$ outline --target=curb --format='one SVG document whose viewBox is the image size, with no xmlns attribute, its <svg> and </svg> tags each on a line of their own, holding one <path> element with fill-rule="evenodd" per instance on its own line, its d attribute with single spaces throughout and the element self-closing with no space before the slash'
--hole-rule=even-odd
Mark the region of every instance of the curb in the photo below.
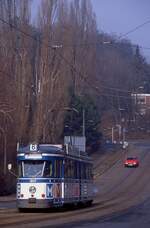
<svg viewBox="0 0 150 228">
<path fill-rule="evenodd" d="M 17 200 L 15 199 L 11 199 L 9 200 L 0 200 L 0 203 L 4 203 L 15 202 Z"/>
</svg>

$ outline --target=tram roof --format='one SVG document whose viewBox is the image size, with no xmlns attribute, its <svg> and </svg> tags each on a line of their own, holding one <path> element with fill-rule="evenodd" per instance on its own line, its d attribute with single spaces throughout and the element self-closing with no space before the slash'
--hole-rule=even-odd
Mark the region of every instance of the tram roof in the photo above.
<svg viewBox="0 0 150 228">
<path fill-rule="evenodd" d="M 37 153 L 54 154 L 68 155 L 78 157 L 88 157 L 88 154 L 84 151 L 80 151 L 78 148 L 70 146 L 71 145 L 54 144 L 28 144 L 30 145 L 23 146 L 21 145 L 17 146 L 17 149 L 18 155 L 23 153 L 24 154 L 32 154 Z"/>
<path fill-rule="evenodd" d="M 35 145 L 34 143 L 34 147 L 33 149 L 33 144 L 30 144 L 26 146 L 19 146 L 17 150 L 18 153 L 35 153 L 39 152 L 50 153 L 62 153 L 64 152 L 63 147 L 62 145 L 45 144 L 41 144 Z"/>
<path fill-rule="evenodd" d="M 82 151 L 80 151 L 76 148 L 66 146 L 53 144 L 37 144 L 39 145 L 34 144 L 30 144 L 25 146 L 18 145 L 17 148 L 18 155 L 18 159 L 32 159 L 40 159 L 40 160 L 50 156 L 55 156 L 56 154 L 62 156 L 66 156 L 70 158 L 80 159 L 82 160 L 91 161 L 91 159 L 86 152 Z"/>
</svg>

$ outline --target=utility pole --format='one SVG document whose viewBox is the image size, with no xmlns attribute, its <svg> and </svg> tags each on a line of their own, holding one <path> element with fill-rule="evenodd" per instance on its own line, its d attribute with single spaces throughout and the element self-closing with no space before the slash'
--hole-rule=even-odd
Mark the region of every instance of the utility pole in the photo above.
<svg viewBox="0 0 150 228">
<path fill-rule="evenodd" d="M 82 113 L 83 117 L 82 115 L 83 121 L 83 126 L 82 131 L 82 135 L 85 136 L 85 109 L 83 109 Z"/>
<path fill-rule="evenodd" d="M 120 144 L 121 137 L 121 133 L 122 127 L 119 123 L 118 127 L 119 133 L 119 142 Z"/>
<path fill-rule="evenodd" d="M 125 127 L 123 127 L 123 145 L 125 141 Z"/>
<path fill-rule="evenodd" d="M 114 127 L 112 127 L 112 144 L 114 141 Z"/>
</svg>

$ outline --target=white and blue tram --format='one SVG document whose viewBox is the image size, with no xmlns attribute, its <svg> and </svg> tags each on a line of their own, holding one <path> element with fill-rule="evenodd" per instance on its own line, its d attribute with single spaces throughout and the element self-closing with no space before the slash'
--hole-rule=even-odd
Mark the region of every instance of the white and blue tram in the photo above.
<svg viewBox="0 0 150 228">
<path fill-rule="evenodd" d="M 91 204 L 93 200 L 93 187 L 92 166 L 92 162 L 88 155 L 80 152 L 69 147 L 68 145 L 64 146 L 60 145 L 44 144 L 31 144 L 25 147 L 19 146 L 17 153 L 18 170 L 17 189 L 17 206 L 19 209 L 28 208 L 46 208 L 62 206 L 65 204 L 76 204 L 80 203 Z"/>
</svg>

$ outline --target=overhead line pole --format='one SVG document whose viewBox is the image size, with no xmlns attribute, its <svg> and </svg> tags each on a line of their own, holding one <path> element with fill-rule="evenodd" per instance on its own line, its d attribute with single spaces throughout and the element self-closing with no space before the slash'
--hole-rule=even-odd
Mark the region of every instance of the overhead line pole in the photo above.
<svg viewBox="0 0 150 228">
<path fill-rule="evenodd" d="M 85 110 L 84 108 L 82 112 L 83 116 L 83 122 L 82 135 L 85 136 Z"/>
</svg>

